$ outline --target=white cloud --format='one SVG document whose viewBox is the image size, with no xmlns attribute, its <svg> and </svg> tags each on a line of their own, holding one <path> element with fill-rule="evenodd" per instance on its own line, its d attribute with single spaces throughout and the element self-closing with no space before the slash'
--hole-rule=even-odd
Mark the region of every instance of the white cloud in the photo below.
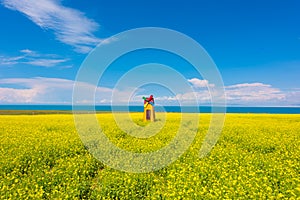
<svg viewBox="0 0 300 200">
<path fill-rule="evenodd" d="M 214 86 L 211 84 L 209 85 L 207 80 L 203 80 L 196 78 L 191 78 L 193 79 L 188 79 L 188 83 L 189 82 L 191 83 L 193 87 L 198 88 L 207 88 L 209 86 Z"/>
<path fill-rule="evenodd" d="M 27 49 L 24 49 L 19 51 L 22 53 L 29 54 L 34 54 L 35 52 L 31 50 Z"/>
<path fill-rule="evenodd" d="M 227 89 L 231 89 L 234 88 L 232 89 L 241 88 L 246 88 L 261 87 L 271 87 L 271 85 L 269 85 L 261 83 L 241 83 L 243 84 L 238 84 L 227 86 L 226 87 Z"/>
<path fill-rule="evenodd" d="M 252 104 L 254 105 L 258 103 L 259 104 L 272 104 L 285 101 L 286 99 L 286 94 L 280 90 L 271 86 L 271 85 L 260 83 L 245 83 L 241 84 L 232 85 L 225 87 L 226 95 L 228 104 Z"/>
<path fill-rule="evenodd" d="M 296 88 L 292 90 L 287 92 L 286 94 L 286 98 L 288 101 L 290 105 L 296 106 L 300 106 L 300 88 Z"/>
<path fill-rule="evenodd" d="M 24 56 L 14 56 L 10 57 L 2 56 L 0 58 L 0 65 L 14 65 L 19 63 L 20 61 L 21 60 L 26 57 Z"/>
<path fill-rule="evenodd" d="M 66 7 L 61 4 L 61 1 L 55 0 L 21 0 L 23 1 L 15 0 L 3 0 L 2 4 L 7 8 L 18 11 L 24 14 L 33 22 L 39 26 L 43 29 L 53 31 L 56 37 L 56 39 L 63 43 L 73 46 L 77 52 L 83 53 L 87 53 L 102 40 L 98 38 L 93 33 L 98 30 L 99 26 L 96 22 L 91 19 L 87 18 L 81 11 Z"/>
<path fill-rule="evenodd" d="M 74 81 L 65 79 L 55 78 L 36 77 L 34 78 L 18 78 L 0 79 L 0 103 L 4 104 L 5 103 L 24 103 L 57 104 L 68 104 L 72 103 L 72 97 Z M 295 89 L 287 91 L 282 91 L 269 85 L 261 83 L 243 83 L 241 84 L 231 85 L 226 87 L 227 104 L 230 105 L 253 106 L 300 106 L 300 89 Z M 112 102 L 115 104 L 133 104 L 140 105 L 142 102 L 142 96 L 147 96 L 147 94 L 144 95 L 136 93 L 136 88 L 125 88 L 124 90 L 120 90 L 103 87 L 96 87 L 87 83 L 79 83 L 88 89 L 96 89 L 95 102 L 97 104 L 109 104 Z M 201 105 L 205 105 L 210 104 L 211 96 L 208 90 L 199 89 L 198 91 L 179 94 L 172 96 L 161 96 L 154 94 L 156 103 L 159 105 L 188 105 L 195 102 L 195 96 L 200 104 Z M 77 103 L 92 103 L 90 98 L 87 100 L 83 90 L 81 101 Z M 112 99 L 112 94 L 114 95 Z"/>
<path fill-rule="evenodd" d="M 226 100 L 228 105 L 246 105 L 257 106 L 262 105 L 260 106 L 267 105 L 294 105 L 296 101 L 291 98 L 292 94 L 294 96 L 299 94 L 296 92 L 284 92 L 277 88 L 275 88 L 271 85 L 257 82 L 255 83 L 244 83 L 226 86 L 224 87 L 225 91 Z M 196 95 L 199 102 L 203 104 L 210 103 L 211 97 L 210 93 L 207 89 L 208 85 L 214 88 L 214 85 L 209 83 L 207 80 L 202 80 L 197 78 L 193 78 L 188 80 L 192 85 L 195 89 L 195 94 L 178 94 L 176 98 L 182 99 L 186 101 L 192 98 Z M 212 89 L 211 92 L 215 92 Z"/>
<path fill-rule="evenodd" d="M 28 103 L 33 102 L 35 98 L 38 93 L 38 90 L 34 88 L 35 89 L 23 89 L 5 88 L 0 88 L 0 103 Z"/>
<path fill-rule="evenodd" d="M 41 54 L 37 52 L 28 49 L 20 50 L 20 52 L 23 54 L 21 55 L 9 57 L 7 56 L 1 56 L 0 59 L 0 65 L 13 66 L 13 65 L 22 64 L 44 67 L 51 67 L 58 66 L 62 64 L 64 64 L 70 59 L 65 59 L 61 58 L 60 59 L 58 55 L 50 54 Z"/>
<path fill-rule="evenodd" d="M 57 65 L 65 62 L 69 60 L 67 59 L 36 59 L 32 61 L 22 62 L 25 64 L 33 65 L 35 66 L 50 67 L 57 66 Z"/>
<path fill-rule="evenodd" d="M 17 103 L 28 103 L 49 104 L 53 104 L 58 103 L 63 104 L 67 103 L 68 104 L 72 103 L 72 98 L 73 88 L 75 81 L 66 79 L 54 78 L 37 77 L 33 78 L 18 78 L 0 79 L 0 103 L 10 103 L 8 104 Z M 101 87 L 97 87 L 96 90 L 96 103 L 110 102 L 111 96 L 113 90 L 109 88 Z M 88 83 L 83 83 L 85 88 L 90 88 L 94 89 L 96 87 Z M 90 101 L 83 98 L 82 103 Z M 120 96 L 119 92 L 116 91 L 117 95 Z M 9 85 L 15 86 L 13 87 Z"/>
<path fill-rule="evenodd" d="M 10 88 L 0 87 L 0 102 L 3 103 L 48 103 L 63 102 L 70 101 L 70 97 L 73 86 L 73 81 L 64 79 L 52 78 L 47 78 L 38 77 L 34 78 L 18 78 L 4 79 L 0 80 L 0 84 L 13 84 L 22 88 Z"/>
</svg>

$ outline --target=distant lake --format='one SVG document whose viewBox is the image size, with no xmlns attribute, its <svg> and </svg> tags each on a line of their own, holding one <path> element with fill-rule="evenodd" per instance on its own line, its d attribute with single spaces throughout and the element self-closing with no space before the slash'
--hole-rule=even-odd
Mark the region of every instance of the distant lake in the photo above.
<svg viewBox="0 0 300 200">
<path fill-rule="evenodd" d="M 227 107 L 226 110 L 227 113 L 260 113 L 281 114 L 300 114 L 300 107 Z M 55 110 L 64 111 L 72 111 L 72 105 L 0 105 L 0 110 L 40 110 L 47 111 L 47 110 L 51 111 Z M 190 113 L 196 112 L 197 108 L 193 107 L 183 106 L 182 107 L 178 106 L 166 106 L 162 107 L 158 106 L 155 108 L 158 113 L 163 111 L 168 112 L 192 112 Z M 114 106 L 114 111 L 118 111 L 122 112 L 126 111 L 135 112 L 143 112 L 143 105 L 139 106 Z M 95 107 L 96 111 L 109 112 L 113 110 L 111 106 L 100 105 Z M 210 113 L 212 108 L 208 106 L 199 106 L 200 113 Z M 84 110 L 88 109 L 89 110 L 93 110 L 93 106 L 78 108 Z"/>
</svg>

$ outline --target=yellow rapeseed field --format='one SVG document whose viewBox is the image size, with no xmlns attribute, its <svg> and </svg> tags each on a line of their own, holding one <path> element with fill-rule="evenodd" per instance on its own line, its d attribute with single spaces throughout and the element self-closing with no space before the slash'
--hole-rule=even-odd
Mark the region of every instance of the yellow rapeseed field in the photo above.
<svg viewBox="0 0 300 200">
<path fill-rule="evenodd" d="M 201 114 L 199 126 L 195 140 L 188 150 L 177 160 L 170 165 L 160 170 L 148 173 L 128 173 L 119 171 L 105 165 L 93 157 L 88 151 L 88 147 L 82 143 L 75 128 L 73 114 L 50 114 L 46 115 L 0 115 L 0 199 L 239 199 L 300 199 L 300 115 L 266 114 L 227 114 L 223 131 L 216 145 L 207 157 L 199 159 L 199 150 L 209 125 L 210 114 Z M 179 114 L 173 113 L 167 114 L 166 123 L 159 133 L 149 138 L 134 138 L 118 128 L 111 113 L 103 113 L 96 115 L 109 139 L 117 146 L 128 151 L 139 152 L 145 152 L 157 150 L 168 144 L 176 134 L 179 121 Z M 145 126 L 149 123 L 142 122 L 142 113 L 131 113 L 132 120 L 138 125 Z M 163 121 L 159 120 L 153 124 L 162 125 Z"/>
</svg>

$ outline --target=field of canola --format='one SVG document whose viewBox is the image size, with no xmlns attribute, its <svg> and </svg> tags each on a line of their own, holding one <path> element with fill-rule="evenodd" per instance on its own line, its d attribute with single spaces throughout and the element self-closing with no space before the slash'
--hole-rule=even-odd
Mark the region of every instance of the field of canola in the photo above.
<svg viewBox="0 0 300 200">
<path fill-rule="evenodd" d="M 173 163 L 167 167 L 155 172 L 138 174 L 121 172 L 104 165 L 91 156 L 79 138 L 74 125 L 74 120 L 71 114 L 50 114 L 48 115 L 0 115 L 0 199 L 238 199 L 300 199 L 300 115 L 239 114 L 227 114 L 222 134 L 215 147 L 207 157 L 200 159 L 198 155 L 202 141 L 209 125 L 210 115 L 201 113 L 200 123 L 196 138 L 186 153 Z M 167 122 L 161 132 L 148 139 L 134 139 L 118 129 L 111 114 L 104 113 L 97 115 L 112 142 L 121 148 L 138 152 L 158 149 L 167 144 L 173 138 L 177 128 L 179 114 L 173 113 L 167 114 Z M 133 121 L 142 126 L 147 125 L 140 120 L 142 113 L 131 113 Z"/>
</svg>

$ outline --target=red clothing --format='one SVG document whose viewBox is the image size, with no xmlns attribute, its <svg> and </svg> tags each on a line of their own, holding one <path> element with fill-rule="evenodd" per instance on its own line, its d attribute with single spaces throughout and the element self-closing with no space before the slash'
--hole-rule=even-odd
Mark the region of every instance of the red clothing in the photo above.
<svg viewBox="0 0 300 200">
<path fill-rule="evenodd" d="M 155 100 L 153 99 L 153 95 L 150 96 L 150 97 L 145 100 L 148 102 Z"/>
<path fill-rule="evenodd" d="M 145 105 L 147 102 L 151 103 L 149 102 L 154 103 L 154 100 L 153 95 L 150 95 L 150 97 L 145 99 L 144 102 Z"/>
</svg>

